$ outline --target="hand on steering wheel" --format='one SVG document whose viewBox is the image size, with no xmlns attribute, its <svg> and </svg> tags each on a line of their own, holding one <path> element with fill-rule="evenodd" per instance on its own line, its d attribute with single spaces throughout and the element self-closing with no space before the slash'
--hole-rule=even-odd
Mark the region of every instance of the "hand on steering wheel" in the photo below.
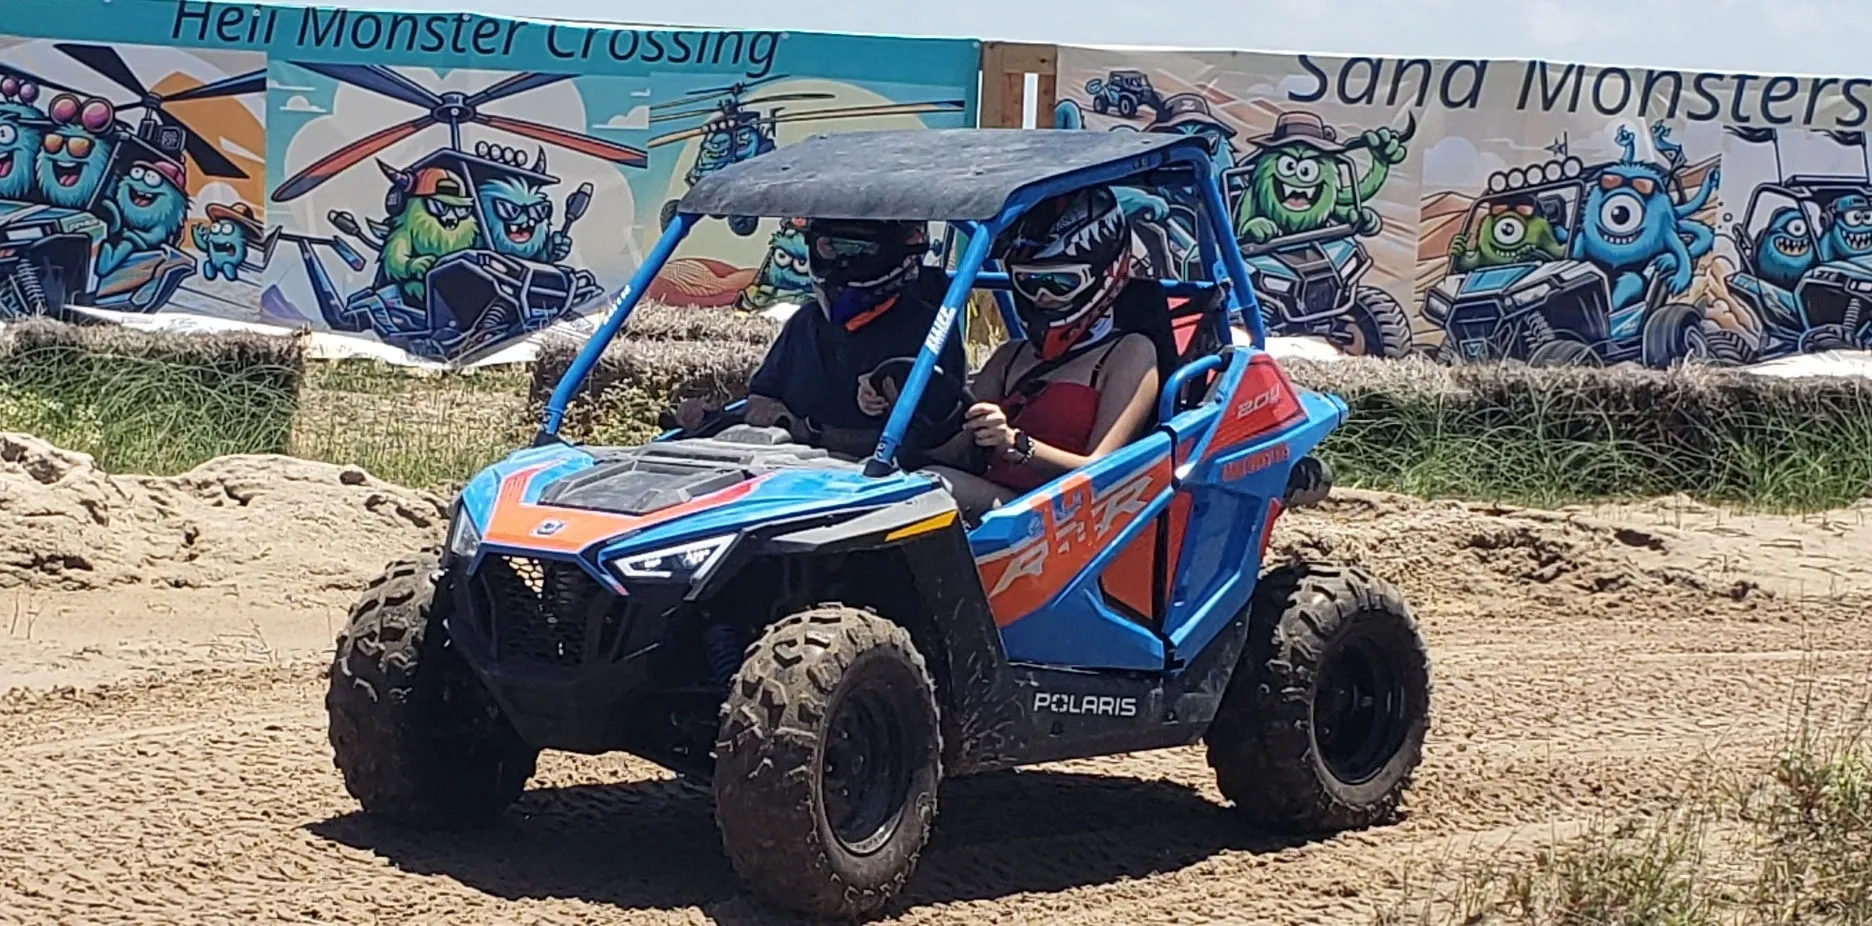
<svg viewBox="0 0 1872 926">
<path fill-rule="evenodd" d="M 945 377 L 939 366 L 934 369 L 914 412 L 903 440 L 902 449 L 912 451 L 916 457 L 925 457 L 925 452 L 947 442 L 961 431 L 966 414 L 977 401 L 967 385 Z M 883 361 L 863 379 L 873 396 L 886 402 L 883 412 L 887 414 L 914 364 L 915 357 L 897 357 Z M 979 471 L 987 466 L 986 450 L 970 443 L 969 469 Z M 867 404 L 867 399 L 861 390 L 860 405 Z"/>
</svg>

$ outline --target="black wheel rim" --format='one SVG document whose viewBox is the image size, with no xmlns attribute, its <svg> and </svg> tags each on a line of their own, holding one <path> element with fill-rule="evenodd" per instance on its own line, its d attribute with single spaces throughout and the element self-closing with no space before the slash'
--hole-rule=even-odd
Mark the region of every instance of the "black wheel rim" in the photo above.
<svg viewBox="0 0 1872 926">
<path fill-rule="evenodd" d="M 841 700 L 828 725 L 822 765 L 822 798 L 833 835 L 852 855 L 870 854 L 888 842 L 897 830 L 910 789 L 911 778 L 903 729 L 905 721 L 895 709 L 888 684 L 849 691 Z"/>
<path fill-rule="evenodd" d="M 1376 642 L 1366 637 L 1348 640 L 1321 668 L 1313 705 L 1313 727 L 1320 755 L 1331 774 L 1348 785 L 1362 784 L 1377 776 L 1401 747 L 1407 728 L 1409 702 L 1401 675 Z"/>
</svg>

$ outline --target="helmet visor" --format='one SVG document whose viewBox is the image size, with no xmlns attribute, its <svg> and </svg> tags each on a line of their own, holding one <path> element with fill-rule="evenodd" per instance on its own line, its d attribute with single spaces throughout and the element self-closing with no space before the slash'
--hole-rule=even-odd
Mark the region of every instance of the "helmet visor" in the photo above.
<svg viewBox="0 0 1872 926">
<path fill-rule="evenodd" d="M 1011 263 L 1008 268 L 1010 283 L 1015 292 L 1033 303 L 1035 307 L 1043 311 L 1054 311 L 1070 309 L 1074 306 L 1074 300 L 1093 286 L 1097 280 L 1097 269 L 1091 263 L 1055 263 L 1035 264 Z"/>
</svg>

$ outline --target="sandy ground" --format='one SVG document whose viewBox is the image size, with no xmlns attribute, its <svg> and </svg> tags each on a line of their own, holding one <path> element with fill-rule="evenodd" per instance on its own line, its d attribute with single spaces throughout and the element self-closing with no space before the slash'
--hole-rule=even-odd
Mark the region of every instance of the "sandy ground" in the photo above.
<svg viewBox="0 0 1872 926">
<path fill-rule="evenodd" d="M 321 701 L 331 638 L 357 588 L 390 557 L 440 538 L 443 501 L 341 468 L 275 457 L 224 459 L 178 478 L 116 477 L 26 437 L 0 434 L 0 707 L 0 923 L 786 923 L 740 894 L 714 838 L 708 799 L 635 759 L 547 754 L 529 792 L 496 830 L 462 837 L 402 833 L 359 817 L 331 765 Z M 1681 500 L 1550 513 L 1340 491 L 1323 509 L 1289 514 L 1277 536 L 1276 552 L 1366 563 L 1401 585 L 1421 618 L 1435 664 L 1436 714 L 1421 776 L 1399 824 L 1310 843 L 1269 838 L 1230 821 L 1199 749 L 1171 750 L 967 779 L 945 787 L 934 842 L 893 916 L 899 923 L 1363 923 L 1392 901 L 1413 865 L 1562 831 L 1597 816 L 1644 812 L 1695 786 L 1699 774 L 1762 761 L 1792 728 L 1810 690 L 1822 714 L 1864 699 L 1872 671 L 1872 531 L 1865 507 L 1797 518 L 1731 515 Z"/>
</svg>

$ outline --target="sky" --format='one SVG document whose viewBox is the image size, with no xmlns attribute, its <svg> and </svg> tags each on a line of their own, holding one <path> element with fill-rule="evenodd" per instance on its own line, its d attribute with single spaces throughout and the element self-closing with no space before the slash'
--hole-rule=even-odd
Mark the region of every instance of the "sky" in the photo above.
<svg viewBox="0 0 1872 926">
<path fill-rule="evenodd" d="M 855 0 L 763 5 L 741 0 L 687 0 L 679 6 L 632 0 L 322 0 L 321 5 L 413 10 L 455 10 L 601 21 L 998 39 L 1075 44 L 1157 45 L 1263 51 L 1446 57 L 1541 58 L 1555 61 L 1763 73 L 1843 75 L 1872 74 L 1872 15 L 1867 15 L 1868 0 L 1147 0 L 948 0 L 902 3 Z"/>
</svg>

